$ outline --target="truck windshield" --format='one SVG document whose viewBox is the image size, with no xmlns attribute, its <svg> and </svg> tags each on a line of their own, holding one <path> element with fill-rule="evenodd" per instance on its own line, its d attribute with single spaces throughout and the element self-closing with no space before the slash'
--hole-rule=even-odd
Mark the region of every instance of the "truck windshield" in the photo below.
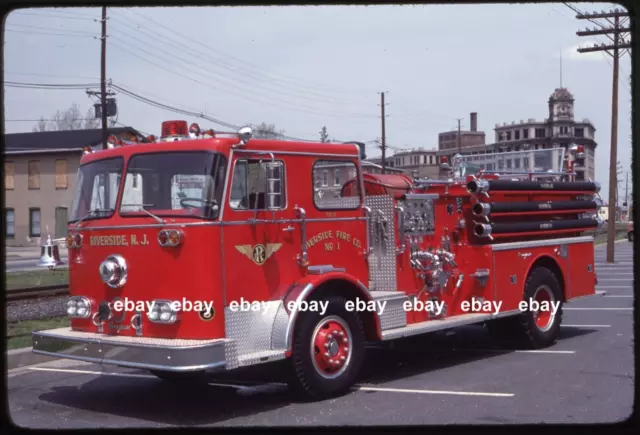
<svg viewBox="0 0 640 435">
<path fill-rule="evenodd" d="M 174 152 L 139 154 L 131 157 L 128 164 L 120 210 L 121 216 L 140 215 L 148 215 L 145 210 L 156 216 L 178 216 L 214 219 L 218 217 L 225 177 L 226 158 L 222 155 L 206 151 L 178 151 Z"/>
<path fill-rule="evenodd" d="M 69 223 L 81 220 L 108 218 L 112 216 L 115 210 L 120 180 L 124 163 L 124 159 L 120 157 L 96 161 L 82 165 L 78 171 L 75 196 L 72 204 Z"/>
</svg>

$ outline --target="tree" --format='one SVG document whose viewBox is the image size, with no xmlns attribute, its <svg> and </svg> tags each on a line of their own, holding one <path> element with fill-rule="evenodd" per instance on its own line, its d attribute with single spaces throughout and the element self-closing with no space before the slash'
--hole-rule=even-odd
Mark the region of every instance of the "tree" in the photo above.
<svg viewBox="0 0 640 435">
<path fill-rule="evenodd" d="M 261 139 L 284 139 L 284 130 L 276 130 L 275 124 L 267 124 L 264 122 L 257 126 L 249 125 L 252 129 L 253 137 Z"/>
<path fill-rule="evenodd" d="M 45 120 L 42 116 L 33 129 L 34 132 L 53 131 L 77 130 L 84 129 L 92 129 L 99 128 L 100 123 L 98 119 L 96 119 L 93 109 L 89 108 L 86 113 L 85 118 L 82 118 L 79 105 L 74 102 L 69 109 L 63 110 L 64 111 L 59 110 L 53 115 L 49 121 Z"/>
<path fill-rule="evenodd" d="M 327 143 L 329 142 L 327 130 L 326 126 L 323 126 L 320 132 L 321 143 Z"/>
</svg>

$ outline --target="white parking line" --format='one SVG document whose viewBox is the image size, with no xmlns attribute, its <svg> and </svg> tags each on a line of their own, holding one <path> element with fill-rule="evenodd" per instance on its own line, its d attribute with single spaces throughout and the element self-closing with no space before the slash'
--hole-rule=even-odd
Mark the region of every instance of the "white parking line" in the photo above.
<svg viewBox="0 0 640 435">
<path fill-rule="evenodd" d="M 450 395 L 473 396 L 496 397 L 514 397 L 514 394 L 510 393 L 476 392 L 414 389 L 408 389 L 362 386 L 358 385 L 353 389 L 367 391 L 387 392 L 417 394 Z M 84 374 L 107 376 L 138 378 L 157 378 L 153 375 L 149 375 L 126 373 L 120 373 L 93 371 L 86 370 L 64 369 L 37 367 L 31 368 L 32 370 Z M 270 383 L 251 385 L 241 385 L 230 383 L 208 382 L 208 385 L 227 388 L 233 388 L 245 392 L 258 392 L 266 387 L 270 387 L 279 386 L 277 387 L 288 386 L 284 383 Z"/>
<path fill-rule="evenodd" d="M 595 287 L 598 289 L 632 289 L 635 287 L 631 286 L 599 286 L 599 285 Z"/>
<path fill-rule="evenodd" d="M 577 351 L 561 350 L 523 350 L 501 349 L 472 349 L 460 348 L 458 349 L 452 349 L 455 351 L 460 351 L 467 352 L 465 351 L 476 352 L 486 352 L 509 353 L 527 353 L 550 354 L 575 354 Z"/>
<path fill-rule="evenodd" d="M 611 310 L 616 311 L 620 310 L 621 311 L 626 311 L 634 309 L 632 308 L 605 308 L 601 307 L 585 308 L 567 307 L 564 307 L 563 310 Z"/>
<path fill-rule="evenodd" d="M 434 390 L 412 389 L 387 388 L 379 387 L 370 387 L 360 386 L 357 390 L 367 391 L 390 392 L 400 393 L 423 394 L 448 395 L 475 396 L 500 397 L 514 397 L 514 394 L 510 393 L 499 393 L 477 392 L 448 391 Z"/>
<path fill-rule="evenodd" d="M 583 328 L 581 327 L 588 328 L 607 328 L 612 326 L 610 325 L 575 325 L 564 324 L 560 325 L 563 327 L 578 328 Z"/>
</svg>

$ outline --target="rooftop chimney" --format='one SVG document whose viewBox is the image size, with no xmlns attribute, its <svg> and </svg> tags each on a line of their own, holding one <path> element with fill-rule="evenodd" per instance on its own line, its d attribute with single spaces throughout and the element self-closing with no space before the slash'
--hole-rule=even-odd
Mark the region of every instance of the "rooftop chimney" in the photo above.
<svg viewBox="0 0 640 435">
<path fill-rule="evenodd" d="M 470 127 L 471 131 L 477 131 L 477 113 L 475 112 L 471 112 L 470 117 Z"/>
</svg>

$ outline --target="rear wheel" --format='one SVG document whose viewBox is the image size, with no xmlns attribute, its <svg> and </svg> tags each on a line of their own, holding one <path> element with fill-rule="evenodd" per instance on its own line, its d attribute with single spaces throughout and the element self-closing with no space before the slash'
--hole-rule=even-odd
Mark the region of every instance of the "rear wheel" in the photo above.
<svg viewBox="0 0 640 435">
<path fill-rule="evenodd" d="M 562 290 L 557 278 L 552 271 L 544 267 L 537 267 L 529 275 L 525 284 L 523 301 L 527 302 L 527 310 L 516 316 L 493 321 L 486 325 L 490 333 L 497 339 L 507 344 L 529 348 L 541 348 L 546 347 L 554 343 L 558 334 L 562 319 Z M 557 309 L 554 313 L 554 304 L 559 303 Z M 533 304 L 538 304 L 537 309 L 533 309 Z"/>
<path fill-rule="evenodd" d="M 365 335 L 362 322 L 357 313 L 345 310 L 347 300 L 341 297 L 332 297 L 325 300 L 329 303 L 325 315 L 312 311 L 302 312 L 295 328 L 291 361 L 292 371 L 289 383 L 292 389 L 300 395 L 308 399 L 321 399 L 345 393 L 356 381 L 363 363 Z"/>
</svg>

